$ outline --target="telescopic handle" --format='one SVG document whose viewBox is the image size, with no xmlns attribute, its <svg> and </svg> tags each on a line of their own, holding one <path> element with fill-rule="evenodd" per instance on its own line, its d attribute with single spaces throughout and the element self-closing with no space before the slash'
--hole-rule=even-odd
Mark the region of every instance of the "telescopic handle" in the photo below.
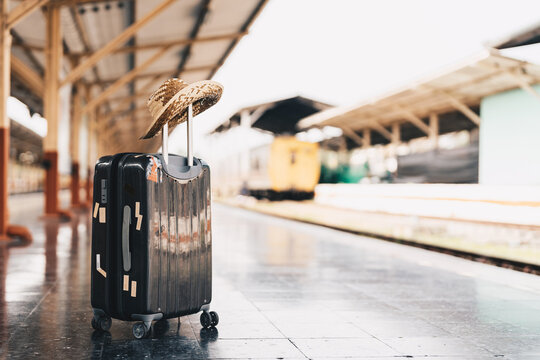
<svg viewBox="0 0 540 360">
<path fill-rule="evenodd" d="M 189 104 L 188 108 L 187 127 L 187 152 L 188 166 L 193 166 L 193 128 L 192 119 L 193 117 L 192 104 Z"/>
<path fill-rule="evenodd" d="M 168 164 L 168 154 L 169 156 L 168 147 L 168 123 L 165 123 L 162 129 L 162 153 L 164 158 L 165 164 L 169 165 Z"/>
</svg>

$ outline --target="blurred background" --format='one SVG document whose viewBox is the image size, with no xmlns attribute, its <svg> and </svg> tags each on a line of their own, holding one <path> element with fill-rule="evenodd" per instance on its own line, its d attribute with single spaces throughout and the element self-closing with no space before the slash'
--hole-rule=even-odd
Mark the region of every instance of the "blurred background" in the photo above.
<svg viewBox="0 0 540 360">
<path fill-rule="evenodd" d="M 176 73 L 190 82 L 210 77 L 226 87 L 221 102 L 195 119 L 195 152 L 212 167 L 214 199 L 232 205 L 354 231 L 444 247 L 540 265 L 540 145 L 535 136 L 540 130 L 540 86 L 540 27 L 537 16 L 540 6 L 537 1 L 519 0 L 509 7 L 506 1 L 346 1 L 271 0 L 259 10 L 255 1 L 244 3 L 246 13 L 236 15 L 240 23 L 249 11 L 256 9 L 238 36 L 224 35 L 234 20 L 218 21 L 219 4 L 208 4 L 208 16 L 199 19 L 204 41 L 165 55 L 152 55 L 156 46 L 144 45 L 132 54 L 116 53 L 101 61 L 83 77 L 85 86 L 76 83 L 60 88 L 58 97 L 60 117 L 54 126 L 57 133 L 59 188 L 68 188 L 75 171 L 78 188 L 91 183 L 92 167 L 98 155 L 127 151 L 159 151 L 159 139 L 149 143 L 136 140 L 150 122 L 145 104 L 148 95 L 173 72 L 162 70 L 179 62 Z M 16 74 L 6 110 L 11 121 L 8 182 L 9 194 L 43 191 L 45 182 L 43 143 L 48 127 L 41 100 L 26 89 L 29 80 Z M 120 33 L 119 20 L 128 15 L 137 20 L 153 6 L 129 2 L 82 4 L 61 14 L 62 26 L 79 34 L 65 33 L 64 50 L 74 52 L 61 71 L 65 74 L 90 52 L 85 48 L 107 43 L 109 32 Z M 31 28 L 41 15 L 35 12 L 14 31 L 14 52 L 27 67 L 43 67 L 46 61 L 37 44 L 44 38 Z M 170 21 L 168 32 L 152 21 L 132 44 L 158 39 L 160 30 L 171 39 L 183 27 Z M 185 123 L 171 133 L 169 151 L 180 154 L 187 152 Z M 75 110 L 90 103 L 94 110 L 84 112 L 77 126 L 70 120 Z M 99 94 L 117 85 L 125 86 L 110 99 Z M 120 75 L 131 69 L 137 73 L 126 81 Z M 79 106 L 72 102 L 77 91 L 83 99 Z M 491 233 L 488 238 L 475 236 L 475 230 Z M 95 93 L 98 101 L 89 100 Z"/>
<path fill-rule="evenodd" d="M 108 357 L 219 358 L 400 358 L 423 357 L 539 359 L 540 353 L 540 265 L 540 1 L 536 0 L 376 0 L 1 0 L 0 5 L 0 255 L 0 354 L 23 358 L 44 354 L 52 358 Z M 212 231 L 214 305 L 222 317 L 218 331 L 201 329 L 198 319 L 189 316 L 154 338 L 134 342 L 128 325 L 116 320 L 110 334 L 94 333 L 90 325 L 91 218 L 94 166 L 100 157 L 123 152 L 160 153 L 161 137 L 139 140 L 152 121 L 145 104 L 152 93 L 171 76 L 190 83 L 211 78 L 225 86 L 218 104 L 194 119 L 194 154 L 210 164 L 213 196 L 212 216 L 206 218 Z M 181 124 L 169 136 L 169 152 L 186 155 L 186 124 Z"/>
</svg>

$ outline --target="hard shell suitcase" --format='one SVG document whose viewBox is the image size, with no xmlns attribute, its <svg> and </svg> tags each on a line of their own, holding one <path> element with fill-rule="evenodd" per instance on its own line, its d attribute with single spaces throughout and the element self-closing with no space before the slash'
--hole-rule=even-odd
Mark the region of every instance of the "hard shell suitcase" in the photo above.
<svg viewBox="0 0 540 360">
<path fill-rule="evenodd" d="M 191 105 L 189 105 L 188 126 L 188 156 L 169 155 L 167 149 L 168 125 L 163 126 L 163 154 L 123 153 L 100 158 L 95 166 L 92 223 L 91 303 L 94 313 L 91 325 L 96 329 L 107 331 L 111 325 L 111 318 L 129 321 L 140 320 L 132 327 L 135 338 L 142 338 L 150 333 L 152 321 L 177 317 L 202 311 L 201 320 L 203 327 L 215 326 L 219 321 L 217 313 L 208 310 L 212 295 L 212 250 L 210 196 L 210 168 L 203 160 L 192 158 L 191 145 Z"/>
</svg>

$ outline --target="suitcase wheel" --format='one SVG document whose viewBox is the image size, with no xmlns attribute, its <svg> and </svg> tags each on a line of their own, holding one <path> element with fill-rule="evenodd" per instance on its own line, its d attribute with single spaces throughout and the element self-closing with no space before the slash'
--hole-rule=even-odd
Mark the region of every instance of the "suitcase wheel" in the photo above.
<svg viewBox="0 0 540 360">
<path fill-rule="evenodd" d="M 94 316 L 91 322 L 92 326 L 95 330 L 108 331 L 110 330 L 112 323 L 112 319 L 108 316 L 100 316 L 98 317 Z"/>
<path fill-rule="evenodd" d="M 219 317 L 217 313 L 218 312 L 212 311 L 210 312 L 211 320 L 211 326 L 214 327 L 218 325 L 219 321 Z"/>
<path fill-rule="evenodd" d="M 151 323 L 147 325 L 143 322 L 139 322 L 134 324 L 132 330 L 133 336 L 137 339 L 142 339 L 149 336 L 151 328 Z"/>
<path fill-rule="evenodd" d="M 219 317 L 217 313 L 213 311 L 210 312 L 204 311 L 201 314 L 200 318 L 200 322 L 203 328 L 215 327 L 219 322 Z"/>
</svg>

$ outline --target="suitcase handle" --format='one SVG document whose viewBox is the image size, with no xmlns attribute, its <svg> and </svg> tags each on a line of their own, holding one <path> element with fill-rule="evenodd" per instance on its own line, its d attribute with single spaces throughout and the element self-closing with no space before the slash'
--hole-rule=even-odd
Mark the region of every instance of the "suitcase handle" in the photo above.
<svg viewBox="0 0 540 360">
<path fill-rule="evenodd" d="M 193 115 L 192 104 L 189 104 L 187 111 L 188 112 L 187 121 L 187 158 L 188 166 L 191 167 L 193 166 L 193 126 L 192 121 Z M 168 165 L 168 154 L 169 156 L 168 147 L 168 132 L 169 134 L 168 125 L 167 121 L 163 126 L 161 133 L 162 133 L 162 152 L 165 163 Z"/>
<path fill-rule="evenodd" d="M 131 222 L 131 209 L 129 205 L 125 205 L 123 211 L 122 235 L 122 249 L 123 267 L 125 272 L 130 271 L 131 267 L 131 254 L 129 250 L 129 230 Z"/>
</svg>

